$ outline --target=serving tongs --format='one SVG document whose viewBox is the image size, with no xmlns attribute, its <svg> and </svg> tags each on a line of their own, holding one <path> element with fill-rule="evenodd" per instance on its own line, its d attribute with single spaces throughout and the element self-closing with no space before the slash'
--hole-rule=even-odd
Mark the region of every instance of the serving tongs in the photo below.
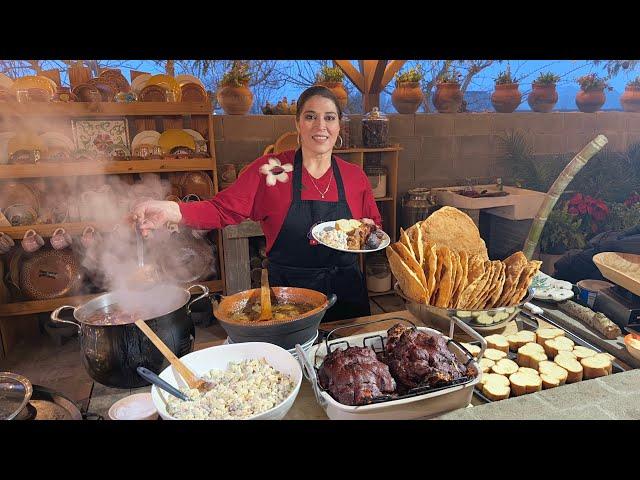
<svg viewBox="0 0 640 480">
<path fill-rule="evenodd" d="M 192 372 L 166 345 L 141 318 L 135 321 L 136 326 L 145 334 L 178 372 L 186 382 L 190 389 L 196 389 L 202 393 L 205 393 L 213 387 L 213 383 L 199 377 Z"/>
</svg>

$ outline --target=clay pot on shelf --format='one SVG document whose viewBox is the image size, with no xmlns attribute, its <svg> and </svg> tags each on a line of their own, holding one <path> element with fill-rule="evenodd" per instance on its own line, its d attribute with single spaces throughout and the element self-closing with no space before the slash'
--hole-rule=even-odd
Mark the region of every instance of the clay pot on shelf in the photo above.
<svg viewBox="0 0 640 480">
<path fill-rule="evenodd" d="M 345 109 L 347 105 L 348 95 L 343 83 L 344 82 L 317 82 L 317 86 L 318 85 L 324 86 L 333 92 L 336 96 L 340 105 L 341 109 Z"/>
<path fill-rule="evenodd" d="M 532 90 L 529 94 L 527 99 L 529 105 L 534 112 L 546 113 L 552 111 L 558 100 L 558 96 L 555 84 L 540 84 L 533 82 L 532 85 Z"/>
<path fill-rule="evenodd" d="M 423 93 L 418 82 L 399 82 L 397 86 L 392 93 L 392 103 L 397 111 L 402 114 L 415 114 L 424 99 Z"/>
<path fill-rule="evenodd" d="M 627 85 L 623 94 L 621 95 L 620 100 L 623 110 L 627 112 L 640 112 L 640 86 L 631 85 Z"/>
<path fill-rule="evenodd" d="M 226 114 L 235 115 L 242 115 L 247 114 L 250 110 L 254 99 L 251 90 L 246 86 L 241 86 L 237 87 L 233 86 L 224 86 L 219 89 L 216 94 L 218 102 Z"/>
<path fill-rule="evenodd" d="M 463 94 L 460 89 L 460 85 L 457 83 L 437 83 L 435 92 L 433 98 L 433 105 L 439 113 L 457 113 L 460 109 L 463 99 Z"/>
<path fill-rule="evenodd" d="M 520 105 L 522 98 L 520 91 L 519 91 L 517 83 L 509 83 L 505 84 L 501 84 L 495 85 L 495 89 L 491 97 L 491 102 L 496 112 L 503 113 L 512 113 Z"/>
<path fill-rule="evenodd" d="M 580 89 L 575 99 L 576 105 L 581 112 L 588 113 L 593 113 L 599 110 L 604 104 L 606 99 L 604 91 L 604 87 L 600 88 L 590 89 L 586 91 Z"/>
</svg>

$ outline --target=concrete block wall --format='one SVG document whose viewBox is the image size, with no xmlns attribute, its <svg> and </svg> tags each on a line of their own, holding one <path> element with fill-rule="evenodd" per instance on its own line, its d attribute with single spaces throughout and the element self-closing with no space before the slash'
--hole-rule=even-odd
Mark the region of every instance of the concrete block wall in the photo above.
<svg viewBox="0 0 640 480">
<path fill-rule="evenodd" d="M 464 184 L 467 177 L 479 182 L 491 182 L 504 173 L 498 162 L 502 155 L 500 137 L 511 130 L 523 132 L 532 146 L 535 154 L 575 153 L 598 134 L 603 132 L 609 139 L 609 145 L 613 150 L 624 151 L 631 143 L 640 142 L 640 113 L 608 111 L 592 113 L 572 112 L 537 113 L 533 112 L 500 113 L 420 114 L 408 115 L 390 114 L 390 142 L 400 144 L 404 149 L 400 154 L 398 191 L 400 196 L 413 187 L 432 187 Z M 249 115 L 244 116 L 216 115 L 214 119 L 215 145 L 218 164 L 232 163 L 238 165 L 250 162 L 262 154 L 266 146 L 274 142 L 281 134 L 295 129 L 295 117 L 291 115 L 281 116 Z M 357 144 L 361 143 L 361 115 L 351 115 L 351 135 Z"/>
</svg>

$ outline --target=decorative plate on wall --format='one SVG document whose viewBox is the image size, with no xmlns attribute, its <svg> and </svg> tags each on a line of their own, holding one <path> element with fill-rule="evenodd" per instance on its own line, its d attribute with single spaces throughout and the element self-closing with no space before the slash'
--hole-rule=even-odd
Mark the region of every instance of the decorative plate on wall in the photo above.
<svg viewBox="0 0 640 480">
<path fill-rule="evenodd" d="M 110 146 L 114 144 L 122 144 L 128 148 L 130 143 L 128 129 L 126 120 L 72 120 L 72 126 L 75 146 L 79 150 L 87 150 L 102 155 L 106 155 Z"/>
</svg>

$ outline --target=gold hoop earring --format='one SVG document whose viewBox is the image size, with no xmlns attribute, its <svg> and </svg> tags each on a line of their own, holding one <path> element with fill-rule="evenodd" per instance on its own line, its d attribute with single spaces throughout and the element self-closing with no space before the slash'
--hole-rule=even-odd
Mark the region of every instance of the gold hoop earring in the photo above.
<svg viewBox="0 0 640 480">
<path fill-rule="evenodd" d="M 341 149 L 342 148 L 344 143 L 343 139 L 339 134 L 337 138 L 340 140 L 340 146 L 335 147 L 338 149 Z"/>
<path fill-rule="evenodd" d="M 300 146 L 301 144 L 300 135 L 298 132 L 297 139 L 297 145 Z"/>
</svg>

